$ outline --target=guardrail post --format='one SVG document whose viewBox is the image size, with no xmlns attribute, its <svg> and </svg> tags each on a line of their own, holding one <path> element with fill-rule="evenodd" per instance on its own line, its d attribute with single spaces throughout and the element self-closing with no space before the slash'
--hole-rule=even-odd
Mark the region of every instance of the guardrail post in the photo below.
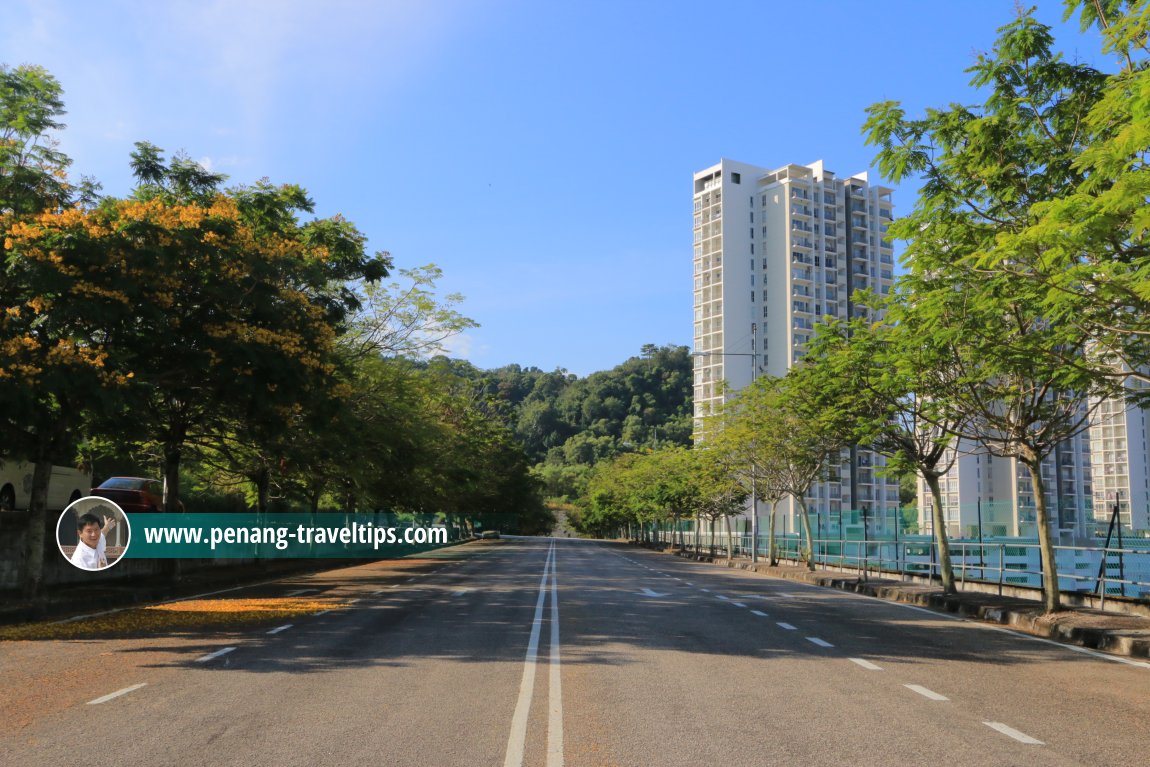
<svg viewBox="0 0 1150 767">
<path fill-rule="evenodd" d="M 965 544 L 959 544 L 962 554 L 962 559 L 960 567 L 960 591 L 965 591 L 965 586 L 966 558 L 967 550 Z"/>
<path fill-rule="evenodd" d="M 1005 567 L 1004 562 L 1004 544 L 999 543 L 999 552 L 998 595 L 1002 597 L 1004 572 Z"/>
</svg>

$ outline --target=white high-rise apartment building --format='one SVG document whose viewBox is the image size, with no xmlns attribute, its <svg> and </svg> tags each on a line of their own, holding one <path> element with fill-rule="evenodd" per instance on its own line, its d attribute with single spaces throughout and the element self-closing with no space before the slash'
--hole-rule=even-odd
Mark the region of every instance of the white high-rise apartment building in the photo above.
<svg viewBox="0 0 1150 767">
<path fill-rule="evenodd" d="M 1028 469 L 1016 458 L 990 455 L 973 444 L 962 440 L 957 448 L 962 451 L 948 472 L 940 478 L 943 514 L 949 536 L 968 538 L 1005 536 L 1033 538 L 1037 536 L 1037 517 L 1032 480 Z M 1088 434 L 1084 432 L 1064 442 L 1043 462 L 1041 471 L 1051 526 L 1059 542 L 1067 545 L 1083 542 L 1090 534 L 1086 521 L 1091 518 L 1093 498 L 1091 459 Z M 918 482 L 919 530 L 925 533 L 932 532 L 931 494 L 924 480 Z"/>
<path fill-rule="evenodd" d="M 1117 504 L 1119 511 L 1119 519 L 1123 527 L 1140 531 L 1150 530 L 1150 453 L 1147 449 L 1148 410 L 1132 405 L 1120 398 L 1102 400 L 1096 410 L 1089 434 L 1094 496 L 1093 511 L 1095 523 L 1105 529 Z"/>
<path fill-rule="evenodd" d="M 893 215 L 891 189 L 869 184 L 866 172 L 840 180 L 820 162 L 769 169 L 723 159 L 716 165 L 694 174 L 694 406 L 697 432 L 703 417 L 724 400 L 727 392 L 747 386 L 755 373 L 782 377 L 802 355 L 816 323 L 827 317 L 845 318 L 866 312 L 852 300 L 854 292 L 868 287 L 881 295 L 889 292 L 893 283 L 893 250 L 883 238 Z M 839 525 L 842 511 L 867 510 L 870 530 L 882 532 L 883 520 L 891 522 L 898 506 L 898 483 L 875 473 L 885 460 L 869 450 L 844 450 L 842 464 L 829 466 L 828 480 L 816 483 L 807 499 L 813 522 L 826 532 Z M 781 509 L 781 532 L 798 531 L 797 504 L 789 500 Z"/>
</svg>

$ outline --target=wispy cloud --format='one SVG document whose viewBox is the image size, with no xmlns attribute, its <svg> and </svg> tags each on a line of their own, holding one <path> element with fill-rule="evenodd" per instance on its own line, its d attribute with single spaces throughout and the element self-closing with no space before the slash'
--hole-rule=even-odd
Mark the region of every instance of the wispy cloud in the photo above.
<svg viewBox="0 0 1150 767">
<path fill-rule="evenodd" d="M 480 6 L 456 0 L 438 2 L 343 0 L 178 0 L 156 3 L 128 0 L 85 3 L 66 0 L 15 0 L 6 10 L 0 30 L 0 53 L 7 64 L 35 63 L 45 66 L 64 84 L 68 118 L 61 146 L 89 171 L 104 175 L 100 164 L 126 172 L 131 141 L 149 139 L 169 150 L 208 154 L 218 166 L 229 152 L 259 160 L 258 154 L 288 136 L 321 135 L 335 144 L 338 132 L 356 120 L 356 107 L 419 77 L 422 70 L 444 52 Z"/>
<path fill-rule="evenodd" d="M 460 333 L 445 339 L 442 343 L 443 351 L 447 356 L 469 360 L 482 356 L 489 351 L 487 345 L 480 343 L 473 335 L 466 333 Z"/>
</svg>

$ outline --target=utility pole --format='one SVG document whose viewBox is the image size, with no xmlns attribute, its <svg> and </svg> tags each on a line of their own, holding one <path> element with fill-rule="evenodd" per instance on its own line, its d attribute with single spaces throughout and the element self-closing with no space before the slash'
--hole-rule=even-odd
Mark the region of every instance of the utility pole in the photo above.
<svg viewBox="0 0 1150 767">
<path fill-rule="evenodd" d="M 752 513 L 751 527 L 752 531 L 751 560 L 753 565 L 758 563 L 758 549 L 759 525 L 758 520 L 756 474 L 757 458 L 753 442 L 751 454 L 751 479 Z M 757 323 L 752 323 L 751 333 L 752 337 L 751 369 L 751 386 L 755 383 L 757 372 Z"/>
</svg>

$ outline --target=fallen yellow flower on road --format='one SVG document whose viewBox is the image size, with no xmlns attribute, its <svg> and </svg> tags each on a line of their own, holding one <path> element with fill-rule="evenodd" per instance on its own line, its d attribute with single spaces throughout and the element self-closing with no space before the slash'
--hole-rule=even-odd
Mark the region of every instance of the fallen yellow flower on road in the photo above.
<svg viewBox="0 0 1150 767">
<path fill-rule="evenodd" d="M 301 599 L 280 597 L 248 599 L 194 599 L 125 610 L 109 614 L 61 622 L 28 623 L 0 628 L 0 640 L 49 640 L 128 636 L 166 632 L 184 632 L 206 627 L 272 621 L 343 607 L 348 603 L 336 600 Z"/>
</svg>

